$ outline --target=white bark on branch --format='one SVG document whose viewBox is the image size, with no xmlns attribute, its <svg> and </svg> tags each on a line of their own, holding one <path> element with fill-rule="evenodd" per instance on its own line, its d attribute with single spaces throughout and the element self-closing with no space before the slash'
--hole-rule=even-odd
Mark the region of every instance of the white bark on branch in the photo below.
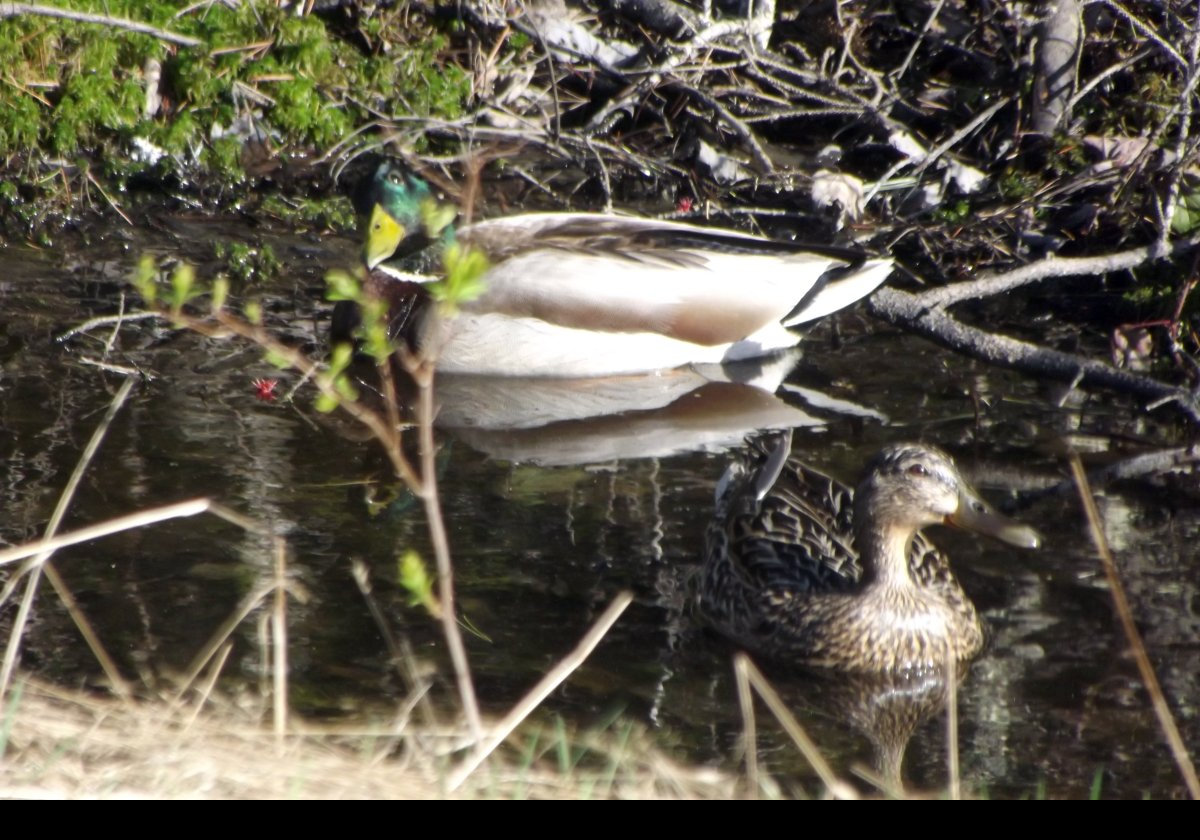
<svg viewBox="0 0 1200 840">
<path fill-rule="evenodd" d="M 1080 0 L 1051 0 L 1045 6 L 1045 15 L 1039 27 L 1037 54 L 1037 70 L 1033 85 L 1032 119 L 1034 130 L 1049 135 L 1059 128 L 1064 118 L 1070 118 L 1069 107 L 1076 84 L 1076 69 L 1083 28 L 1081 15 L 1082 5 Z"/>
<path fill-rule="evenodd" d="M 184 46 L 199 46 L 203 44 L 201 40 L 127 19 L 74 11 L 59 7 L 34 4 L 7 2 L 0 2 L 0 19 L 26 14 L 51 17 L 101 25 L 123 29 L 149 35 L 157 39 Z"/>
<path fill-rule="evenodd" d="M 943 308 L 962 301 L 982 298 L 1000 293 L 1047 278 L 1092 275 L 1132 269 L 1158 258 L 1186 252 L 1200 246 L 1200 234 L 1176 241 L 1165 251 L 1157 243 L 1111 254 L 1083 257 L 1051 257 L 1001 273 L 989 273 L 975 280 L 956 283 L 914 296 L 927 308 Z"/>
</svg>

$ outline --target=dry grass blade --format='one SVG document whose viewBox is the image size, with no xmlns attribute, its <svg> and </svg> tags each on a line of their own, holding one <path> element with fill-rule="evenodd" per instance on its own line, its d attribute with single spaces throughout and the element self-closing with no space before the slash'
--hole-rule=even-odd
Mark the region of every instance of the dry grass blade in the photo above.
<svg viewBox="0 0 1200 840">
<path fill-rule="evenodd" d="M 29 567 L 25 592 L 9 638 L 0 672 L 0 705 L 6 695 L 41 573 L 45 572 L 106 674 L 115 691 L 123 697 L 129 697 L 129 689 L 113 661 L 105 650 L 62 579 L 57 575 L 48 562 L 55 549 L 46 548 L 39 551 Z M 80 457 L 66 485 L 50 518 L 45 534 L 47 538 L 53 538 L 73 498 L 78 485 L 107 433 L 111 423 L 129 395 L 135 380 L 127 378 L 112 399 L 108 408 Z"/>
<path fill-rule="evenodd" d="M 956 801 L 961 799 L 960 763 L 959 759 L 958 742 L 957 676 L 957 664 L 954 657 L 948 649 L 946 661 L 947 697 L 947 754 L 949 789 L 949 799 Z"/>
<path fill-rule="evenodd" d="M 17 681 L 2 727 L 12 724 L 7 743 L 0 727 L 5 772 L 0 773 L 0 799 L 19 798 L 259 799 L 302 798 L 341 799 L 434 799 L 447 797 L 443 764 L 436 754 L 456 734 L 427 729 L 406 732 L 404 758 L 397 759 L 389 724 L 325 725 L 293 718 L 288 737 L 280 746 L 269 728 L 259 725 L 257 710 L 245 711 L 236 704 L 210 704 L 202 714 L 160 703 L 127 704 L 30 680 Z M 619 763 L 592 776 L 567 779 L 557 770 L 508 763 L 496 758 L 488 773 L 477 774 L 456 794 L 465 798 L 581 798 L 600 794 L 617 798 L 729 798 L 735 790 L 736 779 L 712 768 L 680 766 L 657 750 L 652 739 L 636 734 L 616 740 L 599 732 L 588 741 L 586 748 Z"/>
<path fill-rule="evenodd" d="M 858 794 L 850 784 L 838 778 L 815 744 L 762 673 L 746 654 L 738 653 L 734 659 L 735 670 L 743 674 L 760 696 L 808 761 L 822 781 L 831 795 L 839 799 L 859 799 Z"/>
<path fill-rule="evenodd" d="M 182 697 L 200 675 L 213 657 L 217 655 L 230 636 L 246 617 L 250 615 L 275 588 L 274 584 L 262 583 L 249 591 L 242 599 L 235 610 L 218 628 L 209 642 L 193 659 L 176 693 L 176 700 Z"/>
<path fill-rule="evenodd" d="M 548 695 L 582 664 L 633 600 L 633 596 L 627 592 L 622 592 L 614 599 L 572 651 L 544 676 L 493 729 L 482 745 L 451 774 L 447 790 L 455 791 L 479 766 Z"/>
<path fill-rule="evenodd" d="M 211 511 L 216 507 L 212 501 L 205 497 L 148 509 L 108 520 L 55 537 L 24 544 L 0 551 L 0 566 L 44 552 L 52 551 L 136 528 L 154 524 L 175 518 L 192 516 Z"/>
<path fill-rule="evenodd" d="M 744 667 L 737 663 L 735 667 L 736 683 L 739 705 L 743 721 L 743 747 L 745 755 L 748 794 L 750 798 L 758 798 L 759 786 L 759 779 L 757 759 L 757 746 L 756 725 L 750 684 Z"/>
<path fill-rule="evenodd" d="M 1071 468 L 1088 521 L 1090 533 L 1099 554 L 1110 588 L 1115 608 L 1127 639 L 1131 647 L 1142 679 L 1150 696 L 1155 713 L 1181 775 L 1193 799 L 1200 799 L 1200 781 L 1166 700 L 1140 634 L 1137 630 L 1127 598 L 1102 528 L 1102 523 L 1085 473 L 1078 455 L 1073 453 L 1071 457 Z"/>
<path fill-rule="evenodd" d="M 286 608 L 287 596 L 286 573 L 287 560 L 286 555 L 286 542 L 280 537 L 274 537 L 275 570 L 274 591 L 275 596 L 272 614 L 271 634 L 273 650 L 272 664 L 273 678 L 273 713 L 274 729 L 277 740 L 282 740 L 287 728 L 288 688 L 287 678 L 288 670 Z"/>
</svg>

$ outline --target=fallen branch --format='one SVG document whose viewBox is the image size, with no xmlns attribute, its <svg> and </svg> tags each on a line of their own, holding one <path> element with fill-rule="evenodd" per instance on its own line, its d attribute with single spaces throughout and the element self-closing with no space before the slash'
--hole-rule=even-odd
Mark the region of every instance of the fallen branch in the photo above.
<svg viewBox="0 0 1200 840">
<path fill-rule="evenodd" d="M 1115 481 L 1160 476 L 1169 472 L 1196 472 L 1200 467 L 1200 451 L 1195 444 L 1142 453 L 1089 472 L 1086 477 L 1089 485 L 1102 488 Z M 1066 479 L 1033 492 L 1026 492 L 1023 497 L 1028 501 L 1047 496 L 1060 496 L 1077 491 L 1077 486 L 1071 478 Z"/>
<path fill-rule="evenodd" d="M 1058 277 L 1097 275 L 1134 268 L 1160 257 L 1175 256 L 1189 251 L 1200 245 L 1200 236 L 1192 236 L 1177 241 L 1165 250 L 1156 243 L 1111 254 L 1083 257 L 1050 257 L 998 274 L 987 274 L 973 281 L 956 283 L 914 296 L 924 307 L 940 309 L 958 302 L 995 295 L 1043 279 Z"/>
<path fill-rule="evenodd" d="M 157 39 L 184 46 L 192 47 L 202 45 L 204 41 L 132 20 L 70 10 L 64 8 L 34 4 L 7 2 L 0 2 L 0 19 L 26 14 L 51 17 L 118 28 L 152 36 Z"/>
<path fill-rule="evenodd" d="M 1165 384 L 1150 378 L 1115 368 L 1107 364 L 1039 346 L 1011 337 L 996 335 L 962 323 L 940 308 L 930 308 L 923 295 L 916 295 L 885 287 L 876 292 L 868 302 L 871 313 L 890 323 L 929 337 L 955 350 L 985 361 L 1036 375 L 1049 377 L 1085 387 L 1100 387 L 1131 394 L 1147 401 L 1154 407 L 1172 401 L 1194 423 L 1200 425 L 1200 395 L 1187 389 Z"/>
</svg>

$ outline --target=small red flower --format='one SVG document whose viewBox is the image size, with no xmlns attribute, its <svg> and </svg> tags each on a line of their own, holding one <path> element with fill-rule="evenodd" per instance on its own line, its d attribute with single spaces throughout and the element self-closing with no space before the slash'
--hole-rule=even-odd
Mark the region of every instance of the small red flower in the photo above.
<svg viewBox="0 0 1200 840">
<path fill-rule="evenodd" d="M 684 214 L 689 213 L 693 210 L 695 203 L 694 198 L 687 196 L 683 196 L 678 199 L 676 208 L 678 213 Z"/>
<path fill-rule="evenodd" d="M 278 380 L 272 379 L 259 378 L 254 380 L 252 384 L 256 391 L 256 398 L 263 401 L 274 401 L 276 398 L 275 390 L 279 383 Z"/>
</svg>

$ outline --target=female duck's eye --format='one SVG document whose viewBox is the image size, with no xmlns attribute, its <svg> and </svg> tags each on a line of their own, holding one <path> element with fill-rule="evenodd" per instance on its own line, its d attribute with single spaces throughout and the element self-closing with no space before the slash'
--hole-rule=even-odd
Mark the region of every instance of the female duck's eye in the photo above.
<svg viewBox="0 0 1200 840">
<path fill-rule="evenodd" d="M 907 473 L 912 476 L 922 477 L 928 475 L 928 471 L 924 465 L 920 464 L 914 464 L 907 468 Z"/>
</svg>

